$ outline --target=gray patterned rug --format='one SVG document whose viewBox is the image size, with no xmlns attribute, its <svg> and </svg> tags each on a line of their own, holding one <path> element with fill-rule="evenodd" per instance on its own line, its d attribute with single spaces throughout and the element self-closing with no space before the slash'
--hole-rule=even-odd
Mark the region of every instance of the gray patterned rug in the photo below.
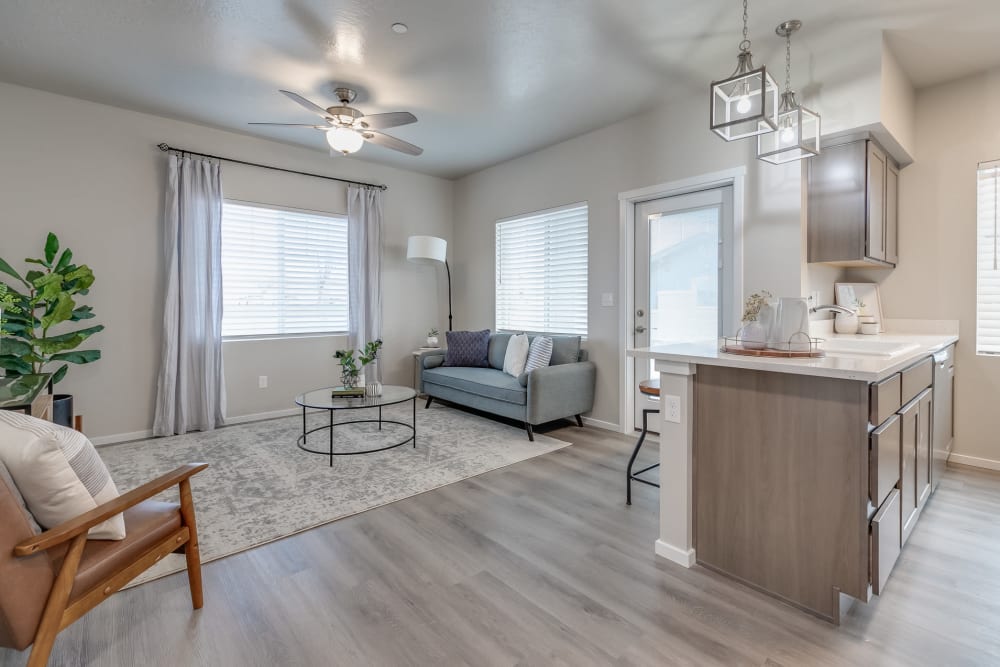
<svg viewBox="0 0 1000 667">
<path fill-rule="evenodd" d="M 295 445 L 302 428 L 300 416 L 227 427 L 213 431 L 106 446 L 98 449 L 121 492 L 132 489 L 187 462 L 208 462 L 209 468 L 192 479 L 203 563 L 274 541 L 323 524 L 565 447 L 569 443 L 539 434 L 529 443 L 524 430 L 441 405 L 417 406 L 417 448 L 410 445 L 371 454 L 335 457 L 332 469 L 328 457 L 303 451 Z M 409 435 L 401 426 L 366 424 L 338 427 L 335 450 L 352 451 L 370 449 L 401 441 Z M 135 585 L 184 569 L 183 556 L 173 554 L 131 583 Z M 384 408 L 384 418 L 411 423 L 411 404 Z M 329 437 L 323 432 L 309 436 L 309 446 L 321 449 L 328 447 Z M 310 429 L 328 419 L 326 412 L 309 415 Z M 162 496 L 176 501 L 176 490 Z M 338 413 L 338 421 L 352 418 Z"/>
</svg>

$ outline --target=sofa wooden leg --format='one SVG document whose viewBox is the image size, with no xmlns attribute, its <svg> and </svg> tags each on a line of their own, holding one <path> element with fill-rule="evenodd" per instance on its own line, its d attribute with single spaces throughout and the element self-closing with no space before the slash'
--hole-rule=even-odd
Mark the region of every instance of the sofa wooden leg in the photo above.
<svg viewBox="0 0 1000 667">
<path fill-rule="evenodd" d="M 576 414 L 578 415 L 575 415 L 575 419 L 578 426 L 582 428 L 583 426 L 582 416 L 580 414 Z"/>
<path fill-rule="evenodd" d="M 189 479 L 184 479 L 180 484 L 181 513 L 184 525 L 189 529 L 189 539 L 184 548 L 185 558 L 193 609 L 201 609 L 203 605 L 203 589 L 200 556 L 193 501 Z"/>
<path fill-rule="evenodd" d="M 529 440 L 529 441 L 534 442 L 534 437 L 532 425 L 529 423 L 525 422 L 525 426 Z"/>
<path fill-rule="evenodd" d="M 429 408 L 431 405 L 433 398 L 432 396 L 428 395 L 427 400 L 425 405 L 425 409 Z"/>
</svg>

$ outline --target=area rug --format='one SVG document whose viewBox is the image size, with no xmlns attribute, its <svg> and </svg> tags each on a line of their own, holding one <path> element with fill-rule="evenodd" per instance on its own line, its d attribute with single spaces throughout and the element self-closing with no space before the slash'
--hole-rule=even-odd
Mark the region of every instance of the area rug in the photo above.
<svg viewBox="0 0 1000 667">
<path fill-rule="evenodd" d="M 188 462 L 207 462 L 210 467 L 192 479 L 202 562 L 205 563 L 358 513 L 565 447 L 572 444 L 539 434 L 531 443 L 522 429 L 442 405 L 417 406 L 417 444 L 364 455 L 335 457 L 331 468 L 327 456 L 306 452 L 295 446 L 302 429 L 301 415 L 222 428 L 215 431 L 106 446 L 98 449 L 122 493 Z M 381 433 L 376 423 L 337 426 L 335 451 L 369 450 L 408 438 L 402 426 L 385 424 Z M 183 555 L 170 555 L 129 585 L 137 585 L 184 569 Z M 413 409 L 409 403 L 384 409 L 383 418 L 411 423 Z M 309 446 L 324 450 L 329 444 L 327 433 L 309 435 Z M 326 411 L 309 415 L 309 429 L 328 421 Z M 358 413 L 337 413 L 338 420 L 378 417 L 371 409 L 363 417 Z M 176 500 L 176 490 L 162 495 L 163 499 Z"/>
</svg>

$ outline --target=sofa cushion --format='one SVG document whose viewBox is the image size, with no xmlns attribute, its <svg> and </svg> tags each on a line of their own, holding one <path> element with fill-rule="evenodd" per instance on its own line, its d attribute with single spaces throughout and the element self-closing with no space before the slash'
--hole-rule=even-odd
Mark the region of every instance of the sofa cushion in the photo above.
<svg viewBox="0 0 1000 667">
<path fill-rule="evenodd" d="M 569 363 L 574 363 L 580 360 L 581 336 L 552 336 L 552 352 L 550 364 L 554 366 Z"/>
<path fill-rule="evenodd" d="M 443 365 L 447 367 L 488 367 L 488 352 L 490 333 L 489 329 L 480 331 L 460 331 L 454 332 L 450 331 L 446 333 L 447 345 L 445 360 Z"/>
<path fill-rule="evenodd" d="M 526 405 L 527 391 L 520 384 L 516 378 L 491 368 L 458 368 L 441 367 L 430 369 L 425 369 L 422 375 L 423 385 L 436 384 L 475 395 L 520 405 Z"/>
<path fill-rule="evenodd" d="M 488 354 L 488 358 L 490 367 L 499 370 L 503 369 L 507 347 L 512 334 L 508 333 L 494 333 L 490 335 Z"/>
<path fill-rule="evenodd" d="M 0 457 L 36 521 L 44 528 L 52 528 L 120 496 L 106 467 L 92 444 L 82 433 L 16 412 L 0 411 Z M 88 534 L 91 539 L 121 540 L 125 538 L 125 525 L 123 517 L 119 514 L 91 528 Z"/>
</svg>

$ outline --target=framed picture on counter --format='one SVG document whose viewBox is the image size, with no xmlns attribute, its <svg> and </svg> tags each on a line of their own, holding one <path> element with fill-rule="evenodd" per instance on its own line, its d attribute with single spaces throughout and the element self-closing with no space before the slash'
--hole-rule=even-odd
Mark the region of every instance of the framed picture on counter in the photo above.
<svg viewBox="0 0 1000 667">
<path fill-rule="evenodd" d="M 872 283 L 835 283 L 835 304 L 850 308 L 858 309 L 858 315 L 865 315 L 874 316 L 879 326 L 879 332 L 885 332 L 884 318 L 878 284 Z"/>
</svg>

